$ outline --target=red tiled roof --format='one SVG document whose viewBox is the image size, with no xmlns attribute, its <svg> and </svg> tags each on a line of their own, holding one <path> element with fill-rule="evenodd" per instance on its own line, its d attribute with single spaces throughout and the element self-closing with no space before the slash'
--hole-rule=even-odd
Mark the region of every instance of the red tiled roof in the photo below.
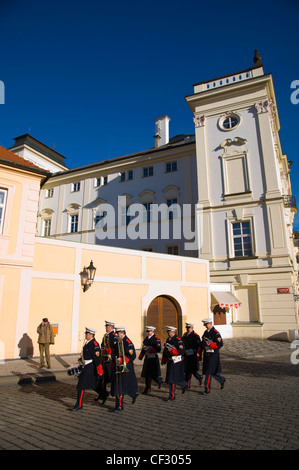
<svg viewBox="0 0 299 470">
<path fill-rule="evenodd" d="M 1 146 L 0 147 L 0 164 L 2 159 L 8 162 L 10 162 L 14 165 L 25 167 L 28 167 L 28 169 L 32 169 L 41 171 L 46 173 L 50 173 L 49 171 L 42 168 L 29 161 L 10 151 Z"/>
</svg>

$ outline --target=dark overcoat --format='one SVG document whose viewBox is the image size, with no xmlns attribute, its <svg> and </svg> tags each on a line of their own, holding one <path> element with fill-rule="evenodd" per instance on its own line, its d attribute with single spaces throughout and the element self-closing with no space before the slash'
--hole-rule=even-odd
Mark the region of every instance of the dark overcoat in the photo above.
<svg viewBox="0 0 299 470">
<path fill-rule="evenodd" d="M 100 379 L 100 374 L 104 373 L 103 372 L 100 345 L 94 338 L 84 345 L 82 353 L 84 361 L 92 361 L 85 365 L 82 371 L 79 376 L 78 381 L 77 387 L 79 390 L 92 389 L 96 390 Z"/>
<path fill-rule="evenodd" d="M 134 368 L 134 361 L 136 357 L 135 347 L 129 338 L 125 335 L 122 341 L 124 350 L 124 357 L 120 354 L 120 350 L 119 341 L 115 341 L 115 346 L 113 351 L 111 368 L 112 366 L 111 394 L 113 396 L 128 395 L 132 397 L 136 395 L 138 390 L 138 386 Z M 123 359 L 124 359 L 126 367 L 127 372 L 122 372 L 123 367 L 118 367 L 116 363 L 118 357 L 121 361 L 123 366 Z"/>
<path fill-rule="evenodd" d="M 106 333 L 103 337 L 101 345 L 102 357 L 102 358 L 104 373 L 104 382 L 106 383 L 110 383 L 111 381 L 112 375 L 111 364 L 112 358 L 112 354 L 114 347 L 116 340 L 117 342 L 117 337 L 116 332 L 112 331 L 108 333 Z"/>
<path fill-rule="evenodd" d="M 183 387 L 187 385 L 185 378 L 183 356 L 185 349 L 183 341 L 176 334 L 172 337 L 167 339 L 166 344 L 170 345 L 171 349 L 165 346 L 163 352 L 162 359 L 162 363 L 166 363 L 167 368 L 166 371 L 166 377 L 165 382 L 169 384 L 174 384 Z"/>
<path fill-rule="evenodd" d="M 200 345 L 200 338 L 198 334 L 193 331 L 190 333 L 185 333 L 182 338 L 185 347 L 184 364 L 186 374 L 194 374 L 198 371 L 198 367 L 197 352 Z"/>
<path fill-rule="evenodd" d="M 143 342 L 143 347 L 139 356 L 139 359 L 142 359 L 144 356 L 144 361 L 142 370 L 141 377 L 148 378 L 155 380 L 161 376 L 161 371 L 159 359 L 158 354 L 161 350 L 161 342 L 159 338 L 154 334 L 150 338 L 146 337 Z"/>
<path fill-rule="evenodd" d="M 223 341 L 221 336 L 219 332 L 213 327 L 212 327 L 210 331 L 206 330 L 202 337 L 201 346 L 201 350 L 204 350 L 203 357 L 203 371 L 202 371 L 204 375 L 212 375 L 216 373 L 220 373 L 222 371 L 219 351 L 223 345 Z M 211 345 L 207 347 L 206 343 L 205 338 L 211 341 Z"/>
</svg>

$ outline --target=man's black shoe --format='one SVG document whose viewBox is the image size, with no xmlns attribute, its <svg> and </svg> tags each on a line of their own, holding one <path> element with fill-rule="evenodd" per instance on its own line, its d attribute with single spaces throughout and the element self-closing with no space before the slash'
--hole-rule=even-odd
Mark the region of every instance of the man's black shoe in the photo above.
<svg viewBox="0 0 299 470">
<path fill-rule="evenodd" d="M 132 399 L 132 403 L 133 405 L 136 401 L 138 394 L 137 392 L 136 394 Z"/>
<path fill-rule="evenodd" d="M 158 389 L 160 389 L 162 385 L 163 381 L 162 379 L 161 381 L 158 385 Z"/>
<path fill-rule="evenodd" d="M 182 394 L 184 394 L 188 388 L 188 386 L 184 386 L 186 387 L 182 388 Z"/>
<path fill-rule="evenodd" d="M 123 410 L 123 407 L 116 407 L 111 411 L 114 412 L 119 412 Z"/>
<path fill-rule="evenodd" d="M 83 409 L 83 406 L 80 407 L 76 405 L 70 410 L 71 412 L 81 410 Z"/>
<path fill-rule="evenodd" d="M 167 400 L 167 402 L 171 402 L 175 400 L 175 398 L 173 398 L 169 397 Z"/>
<path fill-rule="evenodd" d="M 226 379 L 224 379 L 224 380 L 221 384 L 221 390 L 224 389 L 224 385 L 226 381 Z"/>
<path fill-rule="evenodd" d="M 108 397 L 108 393 L 103 399 L 102 397 L 102 405 L 104 405 Z"/>
<path fill-rule="evenodd" d="M 142 393 L 143 395 L 147 395 L 149 391 L 148 390 L 144 390 Z"/>
</svg>

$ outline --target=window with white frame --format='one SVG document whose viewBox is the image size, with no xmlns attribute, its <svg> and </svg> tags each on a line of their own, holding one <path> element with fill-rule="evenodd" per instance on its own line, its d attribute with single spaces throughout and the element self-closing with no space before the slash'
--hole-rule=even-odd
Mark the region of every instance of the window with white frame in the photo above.
<svg viewBox="0 0 299 470">
<path fill-rule="evenodd" d="M 49 198 L 53 197 L 54 193 L 54 189 L 52 188 L 50 188 L 46 190 L 46 197 Z"/>
<path fill-rule="evenodd" d="M 2 234 L 3 230 L 4 218 L 6 205 L 7 195 L 7 190 L 1 189 L 0 190 L 0 234 Z"/>
<path fill-rule="evenodd" d="M 165 172 L 168 173 L 177 171 L 177 161 L 172 161 L 174 162 L 167 162 L 165 166 Z"/>
<path fill-rule="evenodd" d="M 143 217 L 143 221 L 144 223 L 148 223 L 152 221 L 152 203 L 150 202 L 145 202 L 147 203 L 143 203 L 144 209 Z"/>
<path fill-rule="evenodd" d="M 221 129 L 225 131 L 229 131 L 235 128 L 239 125 L 241 119 L 239 114 L 235 113 L 228 113 L 225 115 L 220 117 L 219 121 L 219 125 Z"/>
<path fill-rule="evenodd" d="M 144 167 L 142 170 L 142 176 L 144 177 L 148 177 L 153 176 L 154 172 L 153 171 L 153 166 L 149 166 L 151 167 Z"/>
<path fill-rule="evenodd" d="M 47 218 L 49 219 L 44 219 L 43 226 L 43 236 L 50 236 L 51 234 L 51 218 Z"/>
<path fill-rule="evenodd" d="M 252 242 L 251 226 L 250 221 L 241 221 L 232 223 L 232 228 L 233 248 L 235 257 L 248 257 L 253 255 Z"/>
<path fill-rule="evenodd" d="M 133 180 L 133 170 L 129 170 L 127 173 L 127 177 L 128 181 Z"/>
<path fill-rule="evenodd" d="M 95 228 L 97 228 L 97 224 L 103 220 L 105 216 L 106 212 L 104 211 L 98 211 L 100 212 L 96 212 L 94 220 L 95 226 Z"/>
<path fill-rule="evenodd" d="M 128 214 L 128 207 L 130 206 L 121 206 L 120 209 L 120 222 L 121 226 L 128 226 L 133 217 L 132 216 Z"/>
<path fill-rule="evenodd" d="M 79 215 L 77 214 L 73 214 L 75 215 L 70 215 L 70 233 L 73 233 L 78 232 Z"/>
<path fill-rule="evenodd" d="M 170 198 L 172 199 L 167 199 L 166 202 L 168 209 L 168 216 L 169 220 L 172 220 L 177 218 L 178 216 L 178 202 L 177 198 Z"/>
<path fill-rule="evenodd" d="M 80 191 L 80 182 L 75 182 L 77 183 L 72 183 L 72 192 L 76 192 Z"/>
</svg>

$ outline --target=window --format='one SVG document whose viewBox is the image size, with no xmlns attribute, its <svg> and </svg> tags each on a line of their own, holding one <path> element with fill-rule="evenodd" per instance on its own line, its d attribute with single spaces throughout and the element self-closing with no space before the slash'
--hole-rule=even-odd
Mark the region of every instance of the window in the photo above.
<svg viewBox="0 0 299 470">
<path fill-rule="evenodd" d="M 231 113 L 231 114 L 223 116 L 219 119 L 219 125 L 221 129 L 227 131 L 231 130 L 235 128 L 239 125 L 240 121 L 240 117 L 239 115 L 235 113 Z"/>
<path fill-rule="evenodd" d="M 143 177 L 148 177 L 153 176 L 153 166 L 149 167 L 147 167 L 143 168 L 143 173 L 142 171 Z"/>
<path fill-rule="evenodd" d="M 107 185 L 108 183 L 108 176 L 104 176 L 103 181 L 103 185 Z"/>
<path fill-rule="evenodd" d="M 78 232 L 78 221 L 79 217 L 77 213 L 76 215 L 71 215 L 70 218 L 70 232 L 73 233 Z"/>
<path fill-rule="evenodd" d="M 143 221 L 144 223 L 148 223 L 152 221 L 152 203 L 148 202 L 150 203 L 143 203 L 144 208 L 145 208 L 143 216 Z"/>
<path fill-rule="evenodd" d="M 128 176 L 127 179 L 129 180 L 133 180 L 133 170 L 129 170 L 128 172 Z"/>
<path fill-rule="evenodd" d="M 105 214 L 105 212 L 100 212 L 96 213 L 95 217 L 94 221 L 95 219 L 95 227 L 97 226 L 98 222 L 99 222 L 104 218 Z"/>
<path fill-rule="evenodd" d="M 168 216 L 169 220 L 173 220 L 173 219 L 178 217 L 177 205 L 178 203 L 177 198 L 173 198 L 171 199 L 167 199 L 166 201 L 168 208 Z"/>
<path fill-rule="evenodd" d="M 179 249 L 178 245 L 170 245 L 172 246 L 167 246 L 167 254 L 176 255 L 180 254 L 179 253 Z"/>
<path fill-rule="evenodd" d="M 95 187 L 100 187 L 101 185 L 101 177 L 97 178 L 95 180 Z"/>
<path fill-rule="evenodd" d="M 0 189 L 0 235 L 3 231 L 3 227 L 5 211 L 7 195 L 7 191 L 3 189 Z"/>
<path fill-rule="evenodd" d="M 224 188 L 224 195 L 226 196 L 239 194 L 244 196 L 246 192 L 249 196 L 250 190 L 250 181 L 247 154 L 248 153 L 244 152 L 239 154 L 226 154 L 222 155 L 223 180 Z"/>
<path fill-rule="evenodd" d="M 50 198 L 53 197 L 54 191 L 54 190 L 52 187 L 51 189 L 47 189 L 46 193 L 46 197 Z"/>
<path fill-rule="evenodd" d="M 121 207 L 120 209 L 121 213 L 121 217 L 120 222 L 121 226 L 128 226 L 133 217 L 129 215 L 128 216 L 127 210 L 129 206 L 125 206 L 127 207 Z"/>
<path fill-rule="evenodd" d="M 233 239 L 234 257 L 245 257 L 252 256 L 252 242 L 250 222 L 248 220 L 243 222 L 236 222 L 232 223 L 233 233 Z"/>
<path fill-rule="evenodd" d="M 172 172 L 177 171 L 177 163 L 175 160 L 174 162 L 170 162 L 166 163 L 166 167 L 165 169 L 166 173 L 168 173 Z"/>
<path fill-rule="evenodd" d="M 133 180 L 133 170 L 130 170 L 126 172 L 122 172 L 120 173 L 120 177 L 119 181 L 122 182 Z"/>
<path fill-rule="evenodd" d="M 50 219 L 45 219 L 44 221 L 43 232 L 43 236 L 50 236 L 51 234 L 51 219 L 49 218 Z"/>
<path fill-rule="evenodd" d="M 80 191 L 80 182 L 75 182 L 77 183 L 73 183 L 72 186 L 72 192 L 76 192 Z"/>
</svg>

